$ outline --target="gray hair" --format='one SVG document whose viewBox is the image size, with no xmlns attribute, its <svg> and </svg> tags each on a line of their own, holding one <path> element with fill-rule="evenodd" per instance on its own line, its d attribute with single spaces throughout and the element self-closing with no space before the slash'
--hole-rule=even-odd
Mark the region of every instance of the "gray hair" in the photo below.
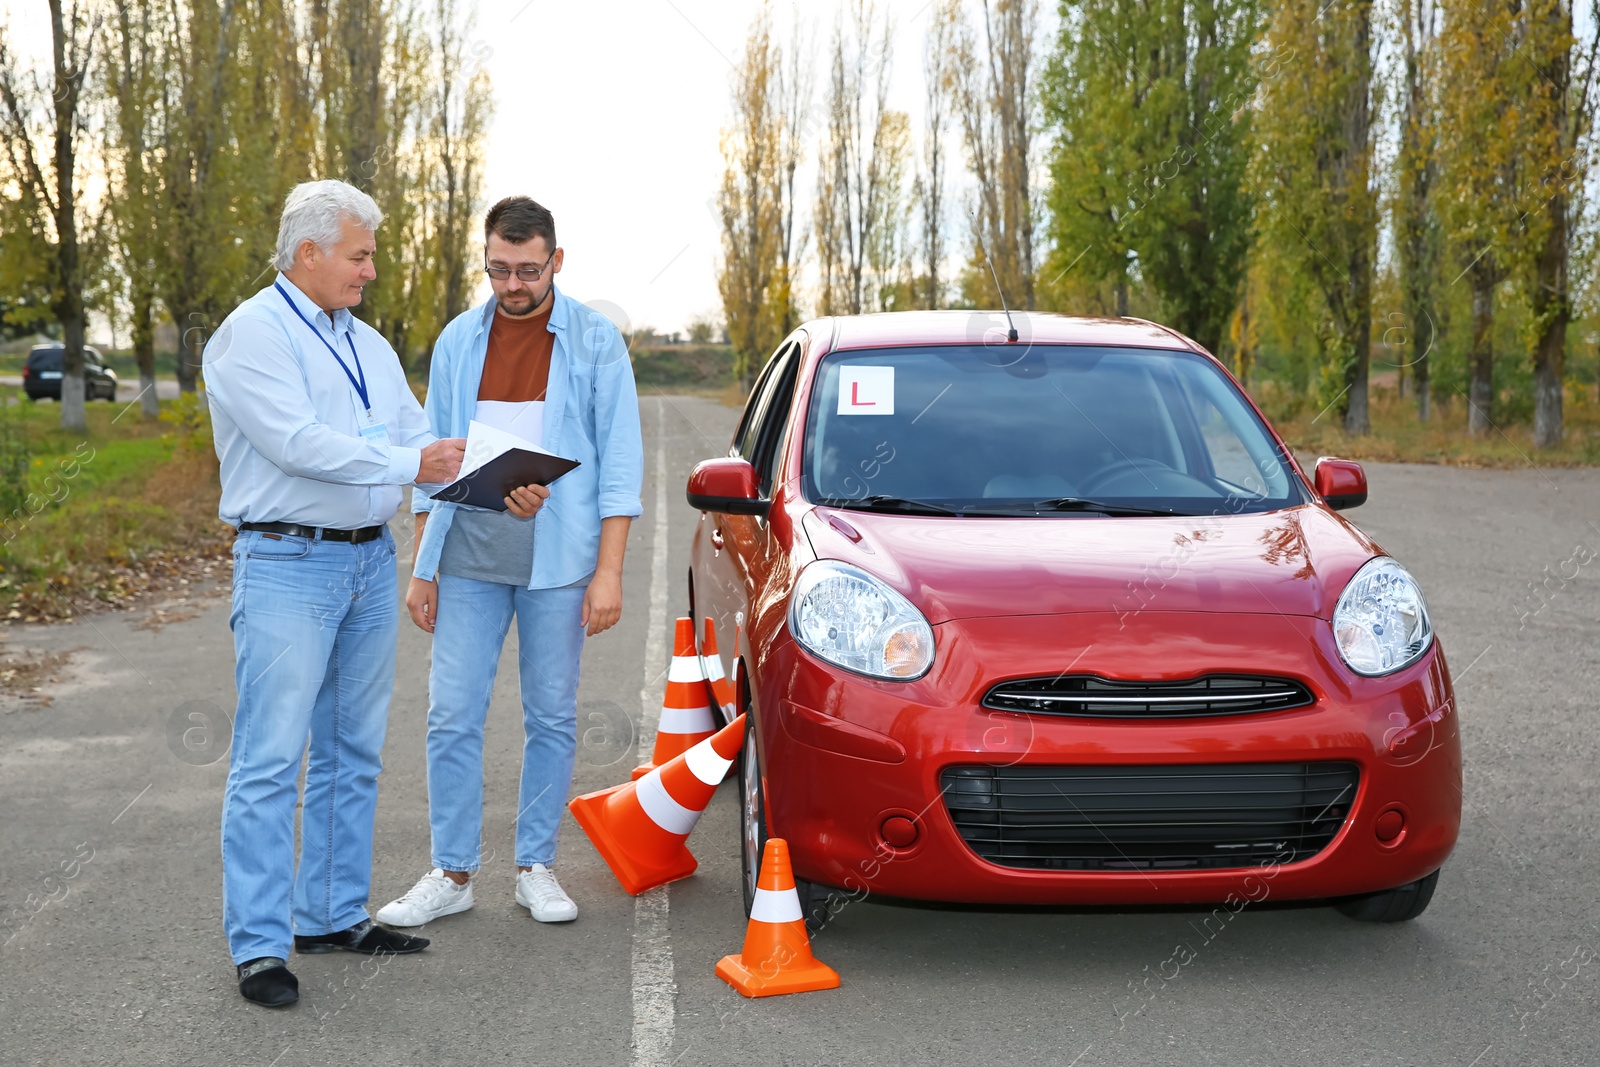
<svg viewBox="0 0 1600 1067">
<path fill-rule="evenodd" d="M 341 236 L 343 220 L 348 219 L 370 231 L 375 231 L 382 222 L 382 213 L 370 195 L 338 179 L 300 183 L 288 195 L 281 218 L 273 265 L 280 271 L 292 269 L 299 248 L 307 239 L 313 242 L 325 253 L 329 253 Z"/>
</svg>

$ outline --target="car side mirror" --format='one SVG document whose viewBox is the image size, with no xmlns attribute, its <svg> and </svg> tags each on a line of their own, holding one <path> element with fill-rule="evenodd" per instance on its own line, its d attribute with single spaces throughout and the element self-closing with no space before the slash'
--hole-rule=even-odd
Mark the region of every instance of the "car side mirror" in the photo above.
<svg viewBox="0 0 1600 1067">
<path fill-rule="evenodd" d="M 688 481 L 686 494 L 689 505 L 701 511 L 745 515 L 766 516 L 771 502 L 760 498 L 756 473 L 751 463 L 743 458 L 728 457 L 703 461 L 695 467 Z"/>
<path fill-rule="evenodd" d="M 1331 509 L 1341 510 L 1355 507 L 1367 502 L 1368 490 L 1364 471 L 1359 463 L 1328 457 L 1320 457 L 1317 462 L 1314 475 L 1315 489 Z"/>
</svg>

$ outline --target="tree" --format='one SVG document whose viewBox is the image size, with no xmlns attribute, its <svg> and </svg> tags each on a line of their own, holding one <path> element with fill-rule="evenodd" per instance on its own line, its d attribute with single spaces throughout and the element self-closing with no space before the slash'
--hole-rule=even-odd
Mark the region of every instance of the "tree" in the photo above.
<svg viewBox="0 0 1600 1067">
<path fill-rule="evenodd" d="M 79 142 L 89 127 L 85 89 L 99 24 L 85 1 L 65 5 L 62 0 L 49 0 L 52 62 L 43 82 L 35 75 L 23 85 L 18 58 L 8 45 L 8 35 L 0 32 L 0 140 L 4 143 L 10 178 L 21 189 L 12 213 L 19 213 L 46 253 L 53 315 L 63 328 L 64 350 L 60 424 L 65 431 L 85 432 L 83 353 L 85 325 L 85 293 L 89 270 L 80 238 L 87 209 L 81 201 L 81 170 L 87 162 Z M 52 148 L 48 161 L 40 161 L 37 145 L 47 141 Z"/>
<path fill-rule="evenodd" d="M 945 138 L 953 106 L 953 88 L 949 68 L 949 58 L 957 30 L 958 6 L 948 0 L 944 0 L 934 8 L 924 47 L 923 68 L 925 87 L 925 111 L 922 138 L 921 164 L 913 183 L 913 200 L 919 207 L 920 242 L 925 272 L 918 287 L 921 305 L 932 310 L 943 306 L 942 264 L 945 256 L 944 195 L 947 166 Z"/>
<path fill-rule="evenodd" d="M 154 226 L 163 236 L 157 270 L 163 299 L 179 332 L 177 379 L 181 392 L 194 392 L 208 333 L 244 294 L 252 269 L 243 243 L 248 239 L 259 248 L 261 229 L 249 227 L 264 200 L 274 210 L 283 200 L 274 188 L 277 122 L 258 125 L 247 120 L 276 102 L 276 93 L 254 93 L 250 68 L 260 62 L 244 23 L 254 15 L 248 5 L 242 12 L 234 0 L 191 0 L 185 5 L 172 5 L 174 16 L 164 24 L 168 77 L 159 105 L 157 154 L 163 209 Z M 248 166 L 242 166 L 233 153 L 246 151 L 252 157 Z"/>
<path fill-rule="evenodd" d="M 1374 102 L 1372 8 L 1370 0 L 1328 6 L 1313 0 L 1283 0 L 1272 14 L 1266 39 L 1270 53 L 1283 57 L 1283 72 L 1263 81 L 1258 119 L 1259 146 L 1255 162 L 1257 184 L 1265 201 L 1261 228 L 1268 238 L 1284 248 L 1289 262 L 1312 279 L 1321 303 L 1320 339 L 1325 359 L 1323 402 L 1340 410 L 1347 433 L 1369 433 L 1368 394 L 1374 251 L 1377 229 L 1377 207 L 1372 163 Z"/>
<path fill-rule="evenodd" d="M 892 28 L 886 15 L 880 24 L 870 0 L 852 0 L 847 14 L 841 13 L 833 33 L 826 104 L 827 124 L 819 160 L 815 223 L 823 314 L 852 314 L 885 309 L 885 293 L 893 287 L 894 275 L 901 261 L 905 229 L 904 194 L 906 164 L 909 152 L 909 121 L 906 114 L 886 108 L 890 77 Z"/>
<path fill-rule="evenodd" d="M 1408 368 L 1412 374 L 1419 419 L 1426 422 L 1431 415 L 1430 352 L 1441 331 L 1445 312 L 1434 298 L 1444 237 L 1434 196 L 1438 178 L 1436 101 L 1432 92 L 1439 13 L 1438 0 L 1401 0 L 1400 11 L 1403 52 L 1399 148 L 1396 169 L 1395 229 L 1400 271 L 1401 307 L 1406 346 L 1412 352 L 1400 365 L 1401 383 Z"/>
<path fill-rule="evenodd" d="M 776 193 L 779 218 L 779 240 L 776 274 L 772 295 L 780 335 L 786 336 L 799 324 L 797 281 L 807 242 L 806 232 L 797 226 L 796 176 L 804 151 L 804 140 L 808 131 L 812 90 L 811 65 L 804 55 L 805 44 L 799 27 L 797 13 L 791 36 L 788 58 L 778 67 L 776 81 L 780 129 L 778 138 L 777 185 Z"/>
<path fill-rule="evenodd" d="M 481 66 L 468 70 L 465 43 L 465 28 L 455 0 L 435 0 L 432 47 L 435 94 L 426 157 L 441 180 L 434 192 L 435 218 L 432 236 L 437 265 L 435 282 L 442 290 L 441 326 L 466 309 L 471 277 L 478 271 L 469 251 L 481 208 L 483 177 L 481 167 L 492 106 L 487 73 Z"/>
<path fill-rule="evenodd" d="M 997 297 L 984 259 L 991 265 L 1010 301 L 1030 309 L 1035 306 L 1034 250 L 1035 210 L 1032 167 L 1037 126 L 1037 63 L 1034 49 L 1038 18 L 1036 0 L 981 0 L 981 39 L 964 16 L 958 26 L 950 73 L 968 166 L 977 184 L 972 226 L 973 248 L 965 287 L 972 302 L 988 302 L 987 293 Z"/>
<path fill-rule="evenodd" d="M 155 376 L 155 332 L 158 297 L 157 276 L 160 234 L 154 222 L 159 212 L 160 190 L 152 156 L 152 121 L 156 118 L 166 61 L 160 49 L 166 5 L 154 0 L 129 0 L 116 6 L 102 69 L 106 96 L 113 110 L 108 125 L 107 161 L 109 229 L 119 268 L 114 302 L 127 307 L 133 352 L 139 370 L 141 415 L 149 421 L 160 415 Z"/>
<path fill-rule="evenodd" d="M 1572 202 L 1582 194 L 1586 170 L 1582 161 L 1583 144 L 1592 128 L 1596 49 L 1600 47 L 1600 3 L 1591 3 L 1590 24 L 1597 36 L 1584 55 L 1574 34 L 1572 6 L 1562 0 L 1528 0 L 1525 11 L 1527 42 L 1518 55 L 1541 76 L 1530 84 L 1528 150 L 1523 162 L 1535 170 L 1524 197 L 1532 201 L 1520 217 L 1516 229 L 1525 250 L 1520 259 L 1531 315 L 1529 334 L 1534 374 L 1534 445 L 1542 449 L 1559 447 L 1563 439 L 1563 400 L 1567 331 L 1573 315 L 1569 269 L 1578 216 Z"/>
<path fill-rule="evenodd" d="M 783 118 L 777 103 L 782 64 L 781 53 L 772 38 L 770 9 L 762 7 L 748 34 L 743 55 L 733 74 L 733 123 L 722 132 L 721 149 L 726 168 L 716 202 L 721 229 L 722 259 L 718 267 L 718 286 L 733 356 L 733 372 L 742 389 L 747 389 L 753 372 L 784 336 L 778 298 L 783 282 L 779 270 L 784 209 L 780 162 L 783 155 Z"/>
<path fill-rule="evenodd" d="M 1471 327 L 1468 431 L 1479 436 L 1491 431 L 1496 404 L 1494 331 L 1498 290 L 1503 281 L 1526 279 L 1531 263 L 1530 250 L 1542 243 L 1543 178 L 1551 163 L 1548 125 L 1539 121 L 1546 74 L 1526 53 L 1535 24 L 1523 1 L 1452 10 L 1439 35 L 1440 91 L 1438 139 L 1441 197 L 1446 230 L 1471 292 Z"/>
<path fill-rule="evenodd" d="M 1219 351 L 1238 301 L 1252 235 L 1254 205 L 1245 178 L 1252 141 L 1252 99 L 1262 73 L 1275 74 L 1282 57 L 1267 53 L 1259 67 L 1251 61 L 1263 18 L 1257 0 L 1160 0 L 1138 7 L 1126 0 L 1075 0 L 1065 5 L 1060 38 L 1045 75 L 1044 112 L 1057 144 L 1051 162 L 1054 181 L 1047 200 L 1057 257 L 1085 255 L 1084 269 L 1095 278 L 1112 278 L 1118 290 L 1118 313 L 1126 315 L 1130 261 L 1160 298 L 1178 327 L 1212 351 Z"/>
</svg>

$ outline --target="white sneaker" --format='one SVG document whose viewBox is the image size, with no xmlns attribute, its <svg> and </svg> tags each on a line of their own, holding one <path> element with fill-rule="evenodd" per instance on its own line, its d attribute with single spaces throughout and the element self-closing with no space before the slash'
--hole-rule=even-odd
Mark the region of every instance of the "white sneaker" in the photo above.
<svg viewBox="0 0 1600 1067">
<path fill-rule="evenodd" d="M 568 922 L 576 919 L 578 910 L 575 904 L 560 887 L 552 870 L 542 864 L 536 864 L 528 871 L 519 872 L 516 884 L 515 900 L 518 904 L 529 908 L 532 917 L 541 922 Z"/>
<path fill-rule="evenodd" d="M 421 926 L 434 919 L 468 910 L 473 906 L 473 895 L 471 883 L 459 885 L 445 875 L 441 869 L 435 868 L 401 897 L 391 902 L 378 911 L 375 917 L 378 921 L 392 926 L 409 927 Z"/>
</svg>

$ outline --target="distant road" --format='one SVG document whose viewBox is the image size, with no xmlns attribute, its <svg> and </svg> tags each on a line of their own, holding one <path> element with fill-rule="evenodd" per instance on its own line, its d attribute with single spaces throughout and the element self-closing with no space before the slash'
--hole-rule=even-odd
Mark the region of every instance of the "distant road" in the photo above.
<svg viewBox="0 0 1600 1067">
<path fill-rule="evenodd" d="M 118 385 L 117 400 L 129 403 L 138 397 L 140 388 L 137 378 L 130 380 L 121 380 Z M 157 379 L 156 388 L 158 398 L 165 400 L 176 399 L 180 393 L 175 379 Z M 23 382 L 20 376 L 0 376 L 0 387 L 13 388 L 20 388 Z"/>
</svg>

